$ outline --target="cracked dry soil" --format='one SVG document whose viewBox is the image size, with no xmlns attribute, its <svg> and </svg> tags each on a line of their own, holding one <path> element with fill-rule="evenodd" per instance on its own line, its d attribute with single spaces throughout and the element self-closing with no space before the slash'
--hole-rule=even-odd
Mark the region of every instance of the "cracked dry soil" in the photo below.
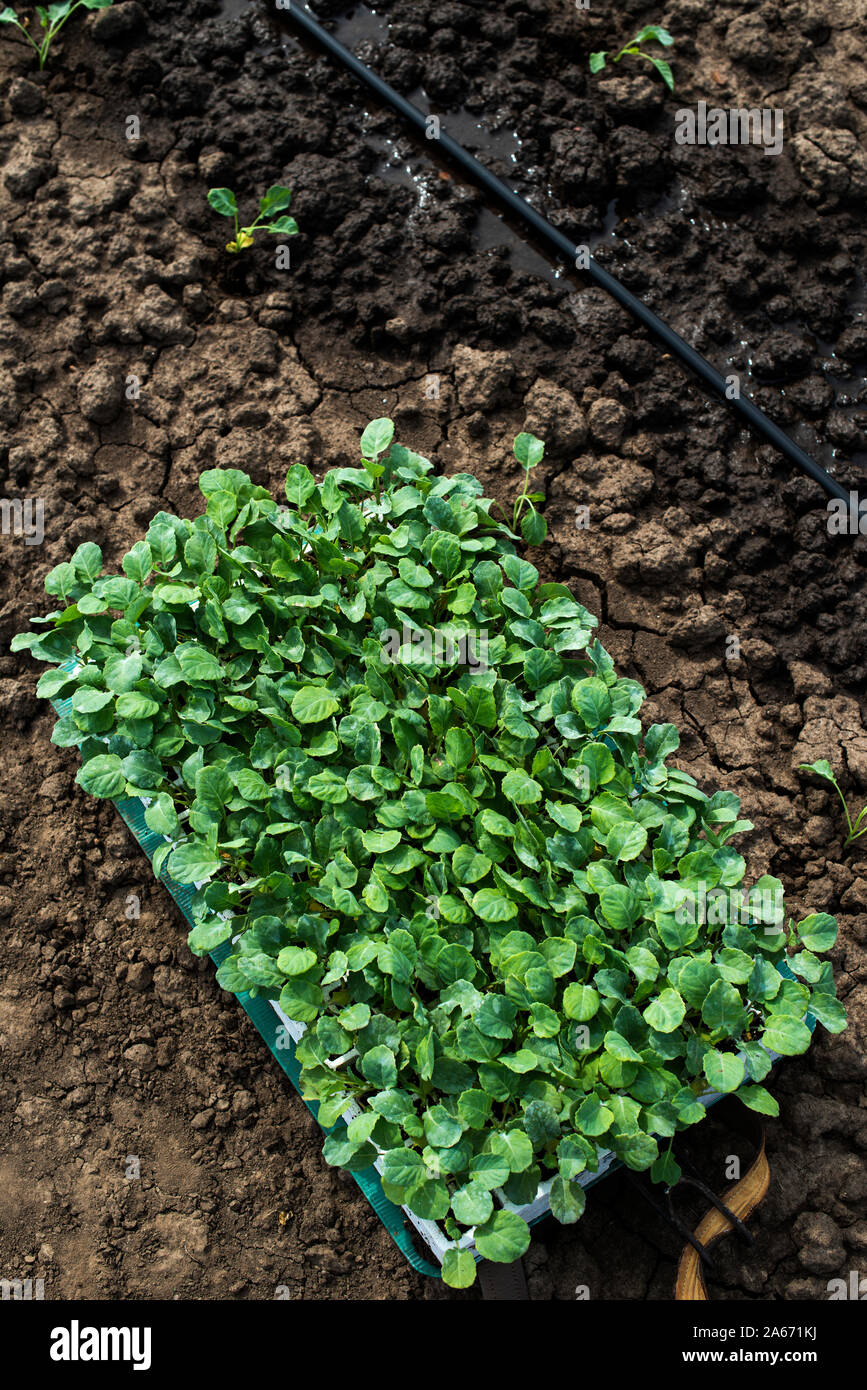
<svg viewBox="0 0 867 1390">
<path fill-rule="evenodd" d="M 112 809 L 74 788 L 75 756 L 50 744 L 52 712 L 35 698 L 35 664 L 8 655 L 8 639 L 44 608 L 43 575 L 85 538 L 99 542 L 112 569 L 159 508 L 198 512 L 197 474 L 209 466 L 238 466 L 278 494 L 289 463 L 352 464 L 364 422 L 391 413 L 403 439 L 447 468 L 472 470 L 498 498 L 515 495 L 511 437 L 525 427 L 548 440 L 543 472 L 551 537 L 538 563 L 596 611 L 619 670 L 645 683 L 648 719 L 672 719 L 683 732 L 679 761 L 706 785 L 735 788 L 757 829 L 742 841 L 752 871 L 779 874 L 797 908 L 827 908 L 841 921 L 834 961 L 851 1026 L 778 1069 L 781 1119 L 767 1123 L 772 1189 L 753 1221 L 755 1248 L 724 1242 L 710 1296 L 725 1299 L 815 1299 L 867 1257 L 867 856 L 843 847 L 838 806 L 795 772 L 799 761 L 827 755 L 857 806 L 867 793 L 865 539 L 828 534 L 823 496 L 704 397 L 617 307 L 576 278 L 537 274 L 539 263 L 464 187 L 325 60 L 278 34 L 255 4 L 126 0 L 66 29 L 42 79 L 19 43 L 3 35 L 0 134 L 0 404 L 3 495 L 45 499 L 45 543 L 3 535 L 0 680 L 6 762 L 0 809 L 0 1087 L 0 1274 L 44 1279 L 46 1298 L 269 1298 L 284 1284 L 295 1298 L 461 1298 L 411 1270 L 349 1178 L 324 1165 L 316 1126 L 240 1009 L 187 950 L 182 919 Z M 759 403 L 854 488 L 864 471 L 863 217 L 867 201 L 865 0 L 778 0 L 740 5 L 694 0 L 576 10 L 569 0 L 379 0 L 375 21 L 323 0 L 361 54 L 407 95 L 422 87 L 431 110 L 460 117 L 483 157 L 579 241 L 600 229 L 606 209 L 621 220 L 596 254 L 718 365 L 741 375 Z M 670 1299 L 680 1242 L 619 1173 L 595 1188 L 578 1228 L 538 1227 L 526 1264 L 533 1298 L 572 1299 L 579 1283 L 596 1299 Z M 232 261 L 222 250 L 227 228 L 205 206 L 207 187 L 229 183 L 247 205 L 273 181 L 293 187 L 292 271 L 276 270 L 273 242 Z M 672 138 L 674 108 L 701 100 L 783 107 L 787 141 L 779 159 L 755 149 L 678 147 Z M 654 20 L 673 31 L 677 98 L 634 69 L 591 79 L 586 58 Z M 689 1141 L 708 1181 L 720 1190 L 732 1134 L 714 1119 Z M 500 132 L 486 144 L 476 121 Z"/>
</svg>

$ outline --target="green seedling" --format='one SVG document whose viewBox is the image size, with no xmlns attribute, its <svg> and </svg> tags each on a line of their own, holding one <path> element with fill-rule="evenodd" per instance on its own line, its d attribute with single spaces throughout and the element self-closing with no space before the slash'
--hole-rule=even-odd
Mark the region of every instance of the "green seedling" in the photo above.
<svg viewBox="0 0 867 1390">
<path fill-rule="evenodd" d="M 650 25 L 645 27 L 611 59 L 611 63 L 619 63 L 624 56 L 637 56 L 651 63 L 663 79 L 670 91 L 674 92 L 674 82 L 671 67 L 667 61 L 641 50 L 640 45 L 650 40 L 655 41 L 665 47 L 671 47 L 675 41 L 667 30 L 657 25 Z M 590 54 L 589 59 L 590 70 L 594 75 L 604 69 L 609 55 L 607 51 L 598 51 Z"/>
<path fill-rule="evenodd" d="M 867 803 L 862 809 L 853 824 L 845 798 L 838 784 L 830 764 L 826 759 L 821 759 L 811 764 L 799 764 L 800 770 L 809 770 L 830 783 L 835 789 L 842 803 L 848 831 L 848 835 L 844 843 L 844 848 L 867 833 L 867 823 L 861 825 L 867 815 Z"/>
<path fill-rule="evenodd" d="M 256 230 L 290 237 L 298 233 L 298 225 L 291 216 L 279 216 L 273 221 L 274 214 L 284 213 L 291 203 L 291 191 L 286 187 L 275 185 L 268 189 L 259 204 L 259 214 L 254 222 L 248 226 L 240 227 L 236 195 L 228 188 L 212 188 L 208 194 L 208 201 L 212 209 L 219 214 L 233 219 L 235 232 L 233 240 L 226 244 L 226 251 L 237 253 L 254 244 Z"/>
<path fill-rule="evenodd" d="M 192 891 L 190 950 L 201 956 L 227 945 L 216 979 L 225 990 L 274 1001 L 306 1030 L 296 1049 L 304 1098 L 318 1101 L 326 1162 L 355 1173 L 380 1159 L 384 1195 L 445 1231 L 444 1282 L 466 1288 L 477 1276 L 472 1253 L 459 1243 L 470 1229 L 480 1257 L 510 1264 L 526 1251 L 531 1232 L 518 1209 L 549 1179 L 553 1217 L 571 1225 L 584 1211 L 583 1175 L 596 1170 L 601 1149 L 661 1183 L 678 1179 L 670 1139 L 705 1117 L 706 1091 L 734 1093 L 760 1114 L 779 1113 L 763 1085 L 774 1054 L 804 1053 L 813 1018 L 834 1033 L 846 1027 L 826 953 L 836 941 L 835 919 L 820 911 L 787 926 L 780 881 L 765 876 L 747 888 L 745 860 L 728 841 L 747 829 L 734 791 L 705 792 L 670 760 L 680 745 L 676 727 L 641 721 L 644 689 L 618 673 L 594 631 L 598 621 L 561 582 L 544 582 L 471 473 L 438 476 L 430 461 L 395 441 L 393 421 L 378 418 L 363 431 L 359 467 L 288 468 L 283 506 L 239 469 L 211 468 L 199 477 L 206 508 L 193 521 L 160 511 L 114 573 L 104 573 L 100 546 L 86 540 L 44 579 L 54 609 L 11 645 L 49 664 L 37 691 L 60 707 L 52 742 L 80 749 L 79 787 L 97 799 L 143 798 L 155 869 Z M 515 453 L 528 472 L 541 457 L 541 441 L 520 436 Z M 467 659 L 485 643 L 484 670 Z"/>
<path fill-rule="evenodd" d="M 27 17 L 20 19 L 14 9 L 7 6 L 0 11 L 0 23 L 11 24 L 18 28 L 35 51 L 38 57 L 40 70 L 44 68 L 52 42 L 69 17 L 78 9 L 83 7 L 89 11 L 110 7 L 114 0 L 62 0 L 62 3 L 51 4 L 47 9 L 39 6 L 35 7 L 43 33 L 41 40 L 37 42 L 28 31 L 29 21 Z"/>
<path fill-rule="evenodd" d="M 544 454 L 544 443 L 532 434 L 520 433 L 514 441 L 514 455 L 524 470 L 524 487 L 514 504 L 512 523 L 512 528 L 516 533 L 520 525 L 520 532 L 527 544 L 537 546 L 545 540 L 547 533 L 547 524 L 544 518 L 536 509 L 536 503 L 544 501 L 544 493 L 529 493 L 530 473 L 540 462 Z"/>
</svg>

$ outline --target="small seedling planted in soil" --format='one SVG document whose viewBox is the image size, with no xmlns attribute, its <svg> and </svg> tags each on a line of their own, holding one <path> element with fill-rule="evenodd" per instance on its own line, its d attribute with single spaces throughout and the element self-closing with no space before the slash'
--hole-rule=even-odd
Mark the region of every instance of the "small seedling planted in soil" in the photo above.
<svg viewBox="0 0 867 1390">
<path fill-rule="evenodd" d="M 78 9 L 82 7 L 90 11 L 112 6 L 113 0 L 62 0 L 62 3 L 51 4 L 47 9 L 40 6 L 34 7 L 44 34 L 38 43 L 28 31 L 29 18 L 20 19 L 14 9 L 7 6 L 0 11 L 0 23 L 13 24 L 21 31 L 27 41 L 34 49 L 38 57 L 40 70 L 44 68 L 52 42 L 69 17 Z"/>
<path fill-rule="evenodd" d="M 512 523 L 512 528 L 516 533 L 519 526 L 524 541 L 530 545 L 540 545 L 547 537 L 547 523 L 537 510 L 535 504 L 544 500 L 544 493 L 528 491 L 531 471 L 540 463 L 544 453 L 544 443 L 530 433 L 521 433 L 515 439 L 513 449 L 515 457 L 522 467 L 525 473 L 523 490 L 514 503 Z"/>
<path fill-rule="evenodd" d="M 259 213 L 254 223 L 240 228 L 236 197 L 232 190 L 225 188 L 211 189 L 208 194 L 208 201 L 212 209 L 220 215 L 233 218 L 235 231 L 234 239 L 226 244 L 226 250 L 232 253 L 240 252 L 254 243 L 256 230 L 287 236 L 297 235 L 298 227 L 294 219 L 288 216 L 278 216 L 273 220 L 275 214 L 285 213 L 291 203 L 291 191 L 286 187 L 275 185 L 268 189 L 260 200 Z"/>
<path fill-rule="evenodd" d="M 842 803 L 849 833 L 844 843 L 844 848 L 867 833 L 867 823 L 865 819 L 867 815 L 867 805 L 864 806 L 853 824 L 846 801 L 835 777 L 829 762 L 825 759 L 821 759 L 811 764 L 801 764 L 799 769 L 811 771 L 831 784 L 835 789 Z"/>
<path fill-rule="evenodd" d="M 650 25 L 645 27 L 611 59 L 611 63 L 619 63 L 624 56 L 637 56 L 651 63 L 663 79 L 670 91 L 674 91 L 674 82 L 671 68 L 667 61 L 642 51 L 640 45 L 652 39 L 665 47 L 673 46 L 674 40 L 667 30 L 657 25 Z M 607 51 L 598 51 L 590 54 L 589 61 L 590 71 L 595 74 L 606 68 L 606 61 L 609 55 Z"/>
</svg>

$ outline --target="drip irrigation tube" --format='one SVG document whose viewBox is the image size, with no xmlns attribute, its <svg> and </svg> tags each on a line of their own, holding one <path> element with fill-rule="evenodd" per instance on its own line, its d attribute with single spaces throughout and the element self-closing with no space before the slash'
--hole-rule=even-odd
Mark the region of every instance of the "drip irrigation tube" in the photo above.
<svg viewBox="0 0 867 1390">
<path fill-rule="evenodd" d="M 850 504 L 850 493 L 815 461 L 746 396 L 728 397 L 726 379 L 697 351 L 580 247 L 554 226 L 441 128 L 436 142 L 464 172 L 570 262 L 571 267 L 582 271 L 663 342 L 720 400 L 735 410 L 746 422 L 797 467 L 819 484 L 829 496 Z M 428 116 L 391 87 L 318 23 L 314 16 L 296 0 L 276 0 L 279 14 L 288 18 L 422 134 L 428 135 Z"/>
</svg>

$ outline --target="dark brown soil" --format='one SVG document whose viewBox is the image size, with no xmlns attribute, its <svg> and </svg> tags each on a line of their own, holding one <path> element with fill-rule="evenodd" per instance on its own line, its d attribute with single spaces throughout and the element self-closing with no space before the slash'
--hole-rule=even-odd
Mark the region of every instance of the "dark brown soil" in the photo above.
<svg viewBox="0 0 867 1390">
<path fill-rule="evenodd" d="M 703 781 L 739 790 L 757 829 L 743 841 L 753 870 L 779 873 L 798 908 L 834 911 L 842 928 L 834 960 L 852 1024 L 779 1070 L 780 1120 L 767 1123 L 772 1183 L 750 1252 L 729 1241 L 710 1292 L 727 1299 L 818 1299 L 867 1259 L 867 853 L 843 848 L 839 805 L 796 773 L 799 762 L 827 755 L 858 808 L 867 794 L 865 539 L 829 534 L 823 495 L 706 398 L 617 307 L 577 277 L 555 276 L 462 184 L 328 62 L 280 35 L 247 0 L 127 0 L 67 28 L 43 80 L 8 29 L 0 38 L 7 91 L 0 126 L 2 495 L 45 501 L 45 542 L 3 535 L 2 646 L 45 605 L 41 579 L 83 539 L 99 541 L 112 568 L 160 507 L 195 515 L 202 468 L 239 466 L 278 493 L 288 464 L 352 464 L 365 421 L 391 413 L 403 439 L 447 467 L 474 471 L 502 499 L 515 494 L 510 439 L 525 426 L 549 442 L 543 471 L 551 538 L 539 562 L 548 577 L 566 578 L 604 621 L 602 636 L 623 671 L 646 684 L 649 718 L 671 718 L 682 730 L 681 762 Z M 316 1126 L 240 1009 L 185 948 L 183 921 L 113 811 L 74 788 L 75 757 L 49 743 L 52 713 L 35 698 L 35 663 L 0 655 L 0 692 L 7 757 L 0 813 L 2 1128 L 0 1135 L 0 1277 L 44 1278 L 46 1298 L 227 1298 L 405 1299 L 457 1297 L 408 1266 L 351 1180 L 324 1165 Z M 867 106 L 863 7 L 836 0 L 596 5 L 582 12 L 568 0 L 379 0 L 376 16 L 329 0 L 318 7 L 378 70 L 408 95 L 422 86 L 431 112 L 648 301 L 855 489 L 867 463 L 863 281 Z M 526 1263 L 533 1298 L 670 1299 L 679 1242 L 620 1174 L 599 1185 L 578 1228 L 539 1227 Z M 228 229 L 205 204 L 209 186 L 232 185 L 246 209 L 273 182 L 294 188 L 292 270 L 278 270 L 270 238 L 236 261 L 222 251 Z M 784 153 L 676 145 L 673 113 L 702 99 L 719 106 L 770 105 L 785 110 Z M 676 97 L 636 65 L 591 78 L 586 56 L 660 20 L 675 34 Z M 709 1183 L 722 1189 L 732 1135 L 716 1123 L 691 1141 Z"/>
</svg>

